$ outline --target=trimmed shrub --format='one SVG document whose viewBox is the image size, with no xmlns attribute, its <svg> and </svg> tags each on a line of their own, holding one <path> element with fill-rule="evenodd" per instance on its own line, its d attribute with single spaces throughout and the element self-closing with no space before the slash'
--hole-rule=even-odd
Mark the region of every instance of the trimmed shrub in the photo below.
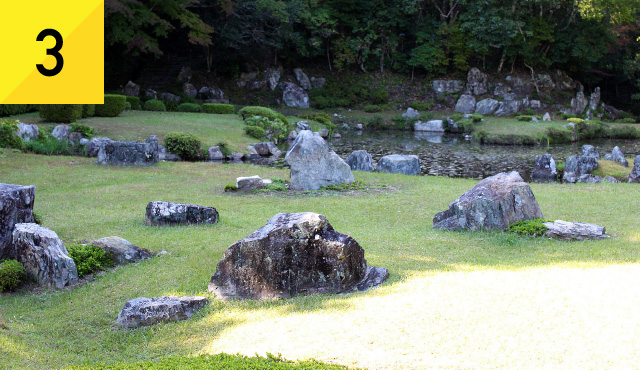
<svg viewBox="0 0 640 370">
<path fill-rule="evenodd" d="M 183 132 L 172 132 L 167 134 L 164 141 L 167 151 L 179 155 L 184 160 L 193 161 L 202 159 L 204 156 L 204 152 L 202 149 L 202 143 L 194 134 Z"/>
<path fill-rule="evenodd" d="M 163 102 L 166 108 L 166 111 L 172 112 L 176 111 L 177 108 L 180 103 L 172 100 L 163 100 Z"/>
<path fill-rule="evenodd" d="M 37 111 L 39 107 L 38 105 L 28 104 L 0 104 L 0 117 L 4 116 L 8 116 L 20 114 L 24 113 Z"/>
<path fill-rule="evenodd" d="M 570 119 L 571 118 L 576 118 L 578 117 L 574 114 L 567 114 L 563 113 L 562 115 L 561 113 L 562 118 L 566 120 Z"/>
<path fill-rule="evenodd" d="M 261 139 L 265 137 L 266 135 L 266 131 L 262 127 L 254 126 L 246 126 L 245 128 L 245 132 L 247 135 L 257 139 Z"/>
<path fill-rule="evenodd" d="M 82 114 L 82 118 L 86 118 L 95 116 L 95 104 L 84 104 L 83 107 Z"/>
<path fill-rule="evenodd" d="M 288 125 L 282 122 L 282 120 L 276 118 L 272 120 L 266 117 L 256 116 L 255 117 L 249 118 L 245 120 L 245 124 L 249 126 L 253 126 L 262 128 L 265 132 L 266 136 L 271 138 L 272 141 L 277 144 L 279 142 L 285 139 L 288 132 Z"/>
<path fill-rule="evenodd" d="M 182 103 L 176 107 L 176 111 L 181 112 L 190 112 L 197 113 L 202 111 L 202 109 L 199 104 L 193 103 Z"/>
<path fill-rule="evenodd" d="M 115 117 L 121 114 L 125 110 L 126 106 L 127 100 L 126 96 L 122 95 L 110 94 L 104 94 L 104 104 L 100 104 L 96 105 L 95 115 L 101 117 Z"/>
<path fill-rule="evenodd" d="M 475 125 L 473 121 L 469 119 L 463 119 L 457 122 L 456 122 L 459 127 L 460 128 L 461 128 L 463 133 L 467 133 L 468 134 L 472 133 L 475 129 Z"/>
<path fill-rule="evenodd" d="M 16 260 L 10 259 L 0 261 L 0 291 L 8 291 L 13 290 L 19 286 L 25 278 L 26 274 L 26 270 L 22 264 Z"/>
<path fill-rule="evenodd" d="M 463 117 L 464 116 L 460 113 L 453 113 L 449 118 L 456 122 L 460 121 Z"/>
<path fill-rule="evenodd" d="M 202 105 L 202 108 L 205 113 L 214 114 L 233 114 L 235 111 L 235 107 L 231 104 L 222 104 L 206 103 Z"/>
<path fill-rule="evenodd" d="M 409 107 L 419 111 L 428 111 L 432 109 L 434 104 L 433 102 L 425 102 L 415 101 L 411 103 L 410 103 Z"/>
<path fill-rule="evenodd" d="M 17 126 L 18 121 L 14 120 L 6 119 L 0 119 L 0 148 L 11 148 L 24 149 L 24 143 L 20 137 L 16 134 Z"/>
<path fill-rule="evenodd" d="M 269 108 L 257 106 L 248 106 L 241 109 L 237 112 L 244 120 L 257 116 L 269 118 L 271 120 L 280 119 L 284 123 L 288 125 L 289 123 L 285 116 Z"/>
<path fill-rule="evenodd" d="M 615 139 L 636 139 L 640 138 L 640 131 L 639 131 L 633 127 L 625 126 L 620 127 L 610 127 L 606 135 L 610 138 Z"/>
<path fill-rule="evenodd" d="M 112 253 L 107 252 L 94 245 L 71 245 L 66 247 L 69 255 L 74 261 L 77 267 L 79 277 L 82 277 L 86 275 L 112 267 L 115 265 Z"/>
<path fill-rule="evenodd" d="M 144 105 L 144 110 L 151 111 L 166 111 L 166 107 L 163 101 L 156 99 L 152 99 L 147 101 L 146 101 Z"/>
<path fill-rule="evenodd" d="M 142 108 L 141 101 L 139 97 L 131 96 L 126 96 L 126 101 L 131 104 L 131 109 L 135 110 L 139 110 Z"/>
<path fill-rule="evenodd" d="M 637 119 L 632 117 L 626 117 L 628 118 L 623 118 L 615 120 L 616 123 L 637 123 Z"/>
<path fill-rule="evenodd" d="M 83 105 L 79 104 L 52 104 L 48 105 L 41 105 L 40 110 L 40 117 L 46 121 L 50 122 L 63 123 L 70 123 L 82 118 L 83 110 Z"/>
</svg>

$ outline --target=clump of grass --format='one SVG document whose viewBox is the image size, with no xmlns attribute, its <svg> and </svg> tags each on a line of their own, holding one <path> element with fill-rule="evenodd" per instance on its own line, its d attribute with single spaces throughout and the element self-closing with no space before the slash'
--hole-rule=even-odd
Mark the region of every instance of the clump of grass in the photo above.
<svg viewBox="0 0 640 370">
<path fill-rule="evenodd" d="M 538 236 L 542 236 L 546 234 L 547 228 L 544 224 L 546 222 L 552 222 L 552 220 L 542 219 L 533 219 L 529 220 L 525 220 L 512 223 L 509 226 L 509 232 L 516 233 L 521 235 Z"/>
<path fill-rule="evenodd" d="M 69 255 L 75 262 L 78 272 L 78 276 L 82 277 L 86 275 L 112 267 L 115 265 L 113 258 L 113 254 L 99 248 L 93 245 L 71 245 L 67 247 Z"/>
<path fill-rule="evenodd" d="M 624 166 L 618 162 L 607 160 L 598 160 L 598 167 L 591 173 L 594 175 L 603 177 L 611 176 L 619 180 L 619 181 L 626 182 L 630 173 L 633 168 Z M 626 159 L 631 163 L 633 163 L 633 160 L 629 158 Z"/>
</svg>

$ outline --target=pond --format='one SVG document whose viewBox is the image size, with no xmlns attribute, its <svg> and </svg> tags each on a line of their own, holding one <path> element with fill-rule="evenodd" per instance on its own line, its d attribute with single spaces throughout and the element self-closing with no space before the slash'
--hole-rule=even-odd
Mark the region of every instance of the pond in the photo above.
<svg viewBox="0 0 640 370">
<path fill-rule="evenodd" d="M 602 157 L 618 145 L 627 158 L 640 154 L 640 140 L 591 140 L 587 142 L 533 146 L 514 146 L 482 145 L 476 140 L 465 140 L 464 136 L 459 135 L 418 132 L 384 130 L 386 131 L 352 131 L 342 132 L 342 138 L 331 141 L 328 145 L 344 159 L 355 150 L 366 150 L 372 155 L 375 164 L 383 156 L 391 154 L 414 154 L 420 158 L 422 174 L 481 179 L 502 172 L 517 170 L 526 181 L 530 181 L 530 174 L 537 156 L 547 153 L 551 154 L 556 162 L 563 161 L 569 156 L 581 154 L 582 144 L 594 145 Z M 283 167 L 283 158 L 274 161 L 262 160 L 260 164 Z"/>
</svg>

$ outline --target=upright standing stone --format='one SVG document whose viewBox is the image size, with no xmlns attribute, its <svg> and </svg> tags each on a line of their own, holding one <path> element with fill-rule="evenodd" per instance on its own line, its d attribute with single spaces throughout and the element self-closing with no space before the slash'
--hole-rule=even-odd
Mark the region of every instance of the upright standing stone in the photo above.
<svg viewBox="0 0 640 370">
<path fill-rule="evenodd" d="M 421 173 L 418 155 L 404 155 L 394 154 L 382 157 L 378 162 L 376 167 L 376 171 L 396 174 L 413 175 L 420 175 Z"/>
<path fill-rule="evenodd" d="M 312 87 L 311 83 L 307 75 L 299 68 L 297 68 L 293 70 L 293 71 L 300 87 L 304 90 L 310 90 Z"/>
<path fill-rule="evenodd" d="M 634 162 L 634 166 L 628 178 L 628 182 L 631 183 L 640 183 L 640 155 L 638 155 L 637 157 L 636 155 Z"/>
<path fill-rule="evenodd" d="M 22 223 L 16 224 L 13 233 L 13 256 L 24 265 L 27 273 L 35 278 L 39 284 L 57 288 L 60 289 L 77 281 L 78 277 L 77 268 L 73 260 L 69 255 L 64 245 L 55 232 L 40 226 L 34 223 Z"/>
<path fill-rule="evenodd" d="M 482 72 L 477 68 L 474 67 L 469 70 L 467 78 L 467 90 L 471 92 L 471 94 L 476 95 L 482 95 L 488 93 L 488 76 Z"/>
<path fill-rule="evenodd" d="M 162 201 L 151 201 L 146 208 L 146 224 L 149 226 L 171 226 L 197 224 L 214 224 L 218 222 L 218 213 L 216 209 L 212 207 L 208 207 L 190 204 L 185 204 Z"/>
<path fill-rule="evenodd" d="M 356 150 L 349 155 L 345 160 L 345 161 L 350 167 L 352 171 L 359 171 L 370 172 L 374 170 L 373 165 L 372 156 L 365 150 Z"/>
<path fill-rule="evenodd" d="M 14 226 L 20 223 L 30 223 L 34 222 L 33 209 L 35 198 L 35 185 L 26 186 L 0 183 L 0 260 L 4 258 L 13 258 L 11 245 Z"/>
<path fill-rule="evenodd" d="M 596 111 L 600 102 L 601 95 L 600 88 L 601 87 L 596 87 L 593 92 L 590 96 L 589 102 L 589 106 L 592 111 Z"/>
<path fill-rule="evenodd" d="M 555 182 L 557 175 L 557 171 L 555 162 L 551 154 L 545 154 L 538 156 L 535 162 L 534 168 L 531 174 L 531 177 L 534 182 Z"/>
<path fill-rule="evenodd" d="M 330 185 L 336 185 L 354 182 L 354 177 L 348 164 L 343 161 L 337 154 L 330 149 L 327 143 L 319 134 L 306 130 L 302 130 L 286 152 L 285 161 L 290 166 L 291 188 L 294 190 L 315 190 Z"/>
<path fill-rule="evenodd" d="M 367 266 L 362 247 L 351 237 L 336 231 L 322 214 L 308 213 L 280 213 L 271 218 L 267 224 L 243 239 L 231 245 L 225 253 L 209 283 L 208 290 L 221 299 L 243 299 L 288 298 L 300 295 L 331 293 L 344 293 L 355 290 L 364 290 L 381 283 L 388 275 L 388 269 Z"/>
<path fill-rule="evenodd" d="M 508 173 L 500 173 L 483 180 L 449 205 L 449 209 L 435 215 L 433 222 L 433 228 L 443 230 L 502 230 L 508 228 L 510 223 L 543 217 L 542 213 L 530 187 L 516 171 Z"/>
</svg>

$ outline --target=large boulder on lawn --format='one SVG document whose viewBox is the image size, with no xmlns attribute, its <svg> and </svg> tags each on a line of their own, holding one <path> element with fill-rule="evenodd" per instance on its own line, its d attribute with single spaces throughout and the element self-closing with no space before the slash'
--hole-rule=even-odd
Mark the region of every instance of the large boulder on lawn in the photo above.
<svg viewBox="0 0 640 370">
<path fill-rule="evenodd" d="M 336 185 L 354 182 L 354 177 L 348 164 L 343 161 L 334 151 L 330 149 L 327 143 L 319 134 L 306 130 L 302 130 L 298 135 L 291 145 L 285 156 L 285 161 L 290 167 L 291 189 L 296 190 L 315 190 L 330 185 Z"/>
<path fill-rule="evenodd" d="M 561 220 L 557 220 L 552 222 L 546 222 L 543 224 L 547 227 L 546 236 L 550 238 L 564 240 L 596 240 L 608 238 L 605 227 L 594 224 L 578 222 L 569 222 Z"/>
<path fill-rule="evenodd" d="M 575 183 L 581 175 L 590 173 L 597 168 L 598 164 L 598 160 L 594 157 L 581 155 L 582 156 L 570 156 L 566 158 L 564 172 L 563 176 L 563 180 L 568 183 Z"/>
<path fill-rule="evenodd" d="M 376 167 L 376 171 L 396 174 L 413 175 L 420 175 L 421 172 L 418 155 L 404 155 L 394 154 L 382 157 L 378 162 Z"/>
<path fill-rule="evenodd" d="M 606 160 L 614 161 L 619 163 L 628 168 L 629 164 L 623 153 L 619 147 L 615 146 L 612 151 L 612 152 L 605 155 L 604 158 Z"/>
<path fill-rule="evenodd" d="M 76 264 L 69 255 L 67 249 L 54 231 L 40 226 L 34 223 L 21 223 L 15 225 L 13 232 L 13 257 L 23 264 L 28 274 L 36 279 L 39 284 L 60 289 L 79 280 Z"/>
<path fill-rule="evenodd" d="M 146 224 L 149 226 L 171 226 L 197 224 L 214 224 L 218 222 L 219 215 L 215 208 L 190 204 L 185 204 L 162 201 L 151 201 L 146 208 Z"/>
<path fill-rule="evenodd" d="M 309 97 L 307 93 L 297 85 L 290 82 L 286 82 L 284 87 L 283 96 L 283 101 L 287 107 L 294 108 L 309 108 Z"/>
<path fill-rule="evenodd" d="M 531 174 L 531 177 L 534 182 L 556 182 L 557 172 L 556 164 L 551 154 L 544 154 L 537 157 L 535 163 L 534 168 Z"/>
<path fill-rule="evenodd" d="M 153 135 L 147 139 L 145 143 L 141 143 L 132 141 L 118 141 L 104 140 L 100 142 L 100 148 L 98 152 L 96 164 L 105 165 L 150 165 L 159 162 L 159 145 L 157 136 Z"/>
<path fill-rule="evenodd" d="M 13 258 L 11 245 L 13 229 L 16 224 L 23 223 L 30 223 L 34 222 L 33 209 L 35 198 L 35 193 L 36 187 L 33 185 L 26 186 L 0 183 L 0 260 L 4 258 Z"/>
<path fill-rule="evenodd" d="M 372 158 L 371 154 L 364 150 L 356 150 L 349 155 L 345 160 L 345 161 L 350 167 L 352 171 L 357 171 L 370 172 L 374 170 Z"/>
<path fill-rule="evenodd" d="M 510 223 L 530 219 L 543 218 L 540 208 L 529 186 L 516 171 L 508 173 L 501 173 L 484 179 L 449 205 L 449 209 L 435 215 L 433 222 L 433 228 L 443 230 L 502 230 L 508 228 Z"/>
<path fill-rule="evenodd" d="M 337 232 L 323 215 L 308 212 L 306 213 L 280 213 L 271 218 L 267 224 L 243 239 L 231 245 L 225 253 L 209 283 L 208 290 L 222 300 L 233 299 L 288 298 L 300 295 L 331 293 L 336 294 L 365 289 L 380 284 L 388 275 L 388 269 L 368 267 L 362 247 L 350 236 Z"/>
<path fill-rule="evenodd" d="M 640 155 L 638 155 L 637 157 L 636 155 L 634 162 L 634 166 L 631 172 L 628 177 L 628 182 L 631 183 L 640 183 Z"/>
<path fill-rule="evenodd" d="M 162 297 L 146 298 L 144 297 L 136 298 L 126 302 L 117 319 L 117 324 L 122 327 L 127 328 L 135 328 L 141 326 L 147 326 L 162 322 L 168 322 L 184 320 L 192 317 L 195 312 L 205 307 L 208 302 L 208 298 L 199 296 L 187 297 L 166 296 Z"/>
<path fill-rule="evenodd" d="M 476 100 L 473 96 L 468 94 L 463 94 L 459 99 L 455 107 L 454 111 L 459 113 L 470 114 L 475 112 L 476 106 Z"/>
<path fill-rule="evenodd" d="M 137 262 L 141 260 L 152 258 L 152 252 L 144 248 L 141 248 L 118 236 L 111 236 L 92 241 L 90 244 L 113 254 L 114 262 L 119 265 Z"/>
</svg>

